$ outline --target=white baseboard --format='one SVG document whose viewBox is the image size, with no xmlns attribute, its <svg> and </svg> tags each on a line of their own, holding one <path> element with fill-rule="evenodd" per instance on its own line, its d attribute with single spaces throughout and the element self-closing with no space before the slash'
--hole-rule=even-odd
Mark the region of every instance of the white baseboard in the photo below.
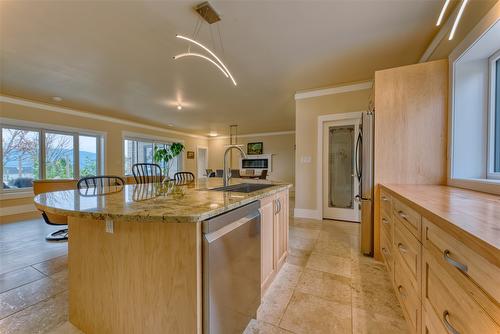
<svg viewBox="0 0 500 334">
<path fill-rule="evenodd" d="M 295 208 L 294 211 L 294 217 L 301 218 L 306 218 L 311 219 L 322 220 L 322 214 L 320 211 L 312 209 L 305 209 Z"/>
<path fill-rule="evenodd" d="M 25 205 L 10 206 L 6 207 L 2 207 L 0 211 L 0 216 L 6 216 L 18 214 L 33 212 L 37 211 L 36 207 L 32 204 L 23 204 Z"/>
</svg>

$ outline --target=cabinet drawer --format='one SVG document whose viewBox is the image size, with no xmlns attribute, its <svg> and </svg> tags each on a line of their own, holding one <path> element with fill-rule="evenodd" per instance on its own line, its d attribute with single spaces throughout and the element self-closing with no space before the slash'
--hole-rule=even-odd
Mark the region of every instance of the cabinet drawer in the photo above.
<svg viewBox="0 0 500 334">
<path fill-rule="evenodd" d="M 435 258 L 435 257 L 424 248 L 423 258 L 424 262 L 423 285 L 423 296 L 425 312 L 433 312 L 436 317 L 440 319 L 443 325 L 449 333 L 475 333 L 479 334 L 496 333 L 500 333 L 500 328 L 484 310 L 481 306 L 474 301 L 448 273 Z"/>
<path fill-rule="evenodd" d="M 380 242 L 381 252 L 383 256 L 385 262 L 390 275 L 391 275 L 392 278 L 393 269 L 393 265 L 392 246 L 392 242 L 390 241 L 385 233 L 382 233 L 380 237 Z"/>
<path fill-rule="evenodd" d="M 415 289 L 414 282 L 406 266 L 402 261 L 401 257 L 397 254 L 394 254 L 394 286 L 399 300 L 412 333 L 420 333 L 421 319 L 421 304 L 419 291 Z"/>
<path fill-rule="evenodd" d="M 380 224 L 382 228 L 380 228 L 384 231 L 391 242 L 393 241 L 393 221 L 392 214 L 388 213 L 384 211 L 380 211 Z"/>
<path fill-rule="evenodd" d="M 431 309 L 431 312 L 426 311 L 426 307 L 430 307 L 423 305 L 422 310 L 422 334 L 449 334 L 444 326 L 443 322 L 437 316 Z"/>
<path fill-rule="evenodd" d="M 406 265 L 413 281 L 412 284 L 418 292 L 420 291 L 421 273 L 421 251 L 422 247 L 418 240 L 399 222 L 396 222 L 394 226 L 394 243 L 393 253 L 397 253 L 400 257 L 404 265 Z"/>
<path fill-rule="evenodd" d="M 419 240 L 421 240 L 421 215 L 414 210 L 409 207 L 398 200 L 393 199 L 393 212 L 394 222 L 398 221 L 402 222 L 415 237 Z"/>
<path fill-rule="evenodd" d="M 380 197 L 380 202 L 381 212 L 385 212 L 390 215 L 392 211 L 392 198 L 388 193 L 383 190 L 381 190 Z"/>
<path fill-rule="evenodd" d="M 500 308 L 498 304 L 500 299 L 500 268 L 488 261 L 456 239 L 426 219 L 424 217 L 423 222 L 423 240 L 424 246 L 435 258 L 451 277 L 455 279 L 470 296 L 492 315 L 497 323 L 500 323 Z"/>
</svg>

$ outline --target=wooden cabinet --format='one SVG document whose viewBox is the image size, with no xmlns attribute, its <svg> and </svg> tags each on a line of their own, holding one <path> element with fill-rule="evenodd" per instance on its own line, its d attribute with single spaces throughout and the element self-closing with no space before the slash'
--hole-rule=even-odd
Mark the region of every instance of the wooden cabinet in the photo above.
<svg viewBox="0 0 500 334">
<path fill-rule="evenodd" d="M 276 268 L 274 264 L 274 215 L 275 217 L 274 208 L 274 198 L 271 196 L 261 200 L 261 206 L 260 210 L 261 218 L 261 286 L 267 286 L 270 282 L 272 280 L 273 274 Z"/>
<path fill-rule="evenodd" d="M 289 223 L 289 199 L 288 190 L 285 190 L 271 196 L 261 199 L 261 206 L 260 210 L 261 216 L 261 293 L 263 294 L 272 281 L 284 262 L 288 253 Z"/>
<path fill-rule="evenodd" d="M 390 272 L 396 294 L 412 333 L 434 334 L 459 333 L 500 333 L 500 269 L 497 262 L 492 262 L 472 248 L 474 244 L 464 245 L 464 232 L 450 227 L 449 231 L 439 226 L 439 216 L 429 210 L 416 206 L 412 200 L 394 193 L 390 195 L 384 191 L 380 193 L 390 199 L 393 210 L 392 220 L 393 242 L 389 243 L 388 228 L 382 227 L 380 250 Z M 388 219 L 387 208 L 380 210 L 380 220 Z M 433 203 L 437 201 L 436 197 L 432 197 Z"/>
</svg>

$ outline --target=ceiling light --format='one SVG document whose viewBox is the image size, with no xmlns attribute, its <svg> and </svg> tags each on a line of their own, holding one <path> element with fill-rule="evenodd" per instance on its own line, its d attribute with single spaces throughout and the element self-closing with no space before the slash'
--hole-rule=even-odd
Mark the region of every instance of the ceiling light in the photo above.
<svg viewBox="0 0 500 334">
<path fill-rule="evenodd" d="M 450 0 L 446 0 L 443 6 L 437 21 L 436 26 L 439 26 L 441 23 L 448 6 L 450 2 Z"/>
<path fill-rule="evenodd" d="M 229 77 L 228 75 L 222 67 L 213 60 L 212 59 L 201 54 L 188 52 L 190 53 L 185 53 L 177 55 L 172 58 L 177 59 L 189 56 L 199 57 L 204 59 L 210 62 L 216 66 L 227 78 Z"/>
<path fill-rule="evenodd" d="M 179 111 L 182 110 L 182 105 L 178 104 L 177 107 L 177 108 Z"/>
<path fill-rule="evenodd" d="M 171 123 L 166 124 L 170 127 L 173 127 L 175 125 Z"/>
<path fill-rule="evenodd" d="M 58 96 L 54 96 L 53 98 L 52 96 L 52 100 L 57 102 L 61 102 L 63 99 L 62 98 Z"/>
<path fill-rule="evenodd" d="M 468 0 L 462 0 L 462 2 L 458 13 L 456 17 L 452 28 L 449 36 L 449 40 L 452 40 L 454 36 L 456 29 L 460 20 L 466 5 L 467 5 Z"/>
<path fill-rule="evenodd" d="M 176 35 L 176 37 L 185 40 L 194 44 L 202 48 L 215 58 L 222 67 L 227 74 L 230 78 L 235 86 L 237 85 L 236 81 L 235 80 L 230 72 L 225 65 L 215 54 L 215 53 L 202 44 L 195 40 L 181 35 Z M 173 58 L 176 59 L 177 56 Z M 214 63 L 216 62 L 211 61 Z"/>
<path fill-rule="evenodd" d="M 209 135 L 210 137 L 214 137 L 218 136 L 218 133 L 216 132 L 210 132 Z"/>
</svg>

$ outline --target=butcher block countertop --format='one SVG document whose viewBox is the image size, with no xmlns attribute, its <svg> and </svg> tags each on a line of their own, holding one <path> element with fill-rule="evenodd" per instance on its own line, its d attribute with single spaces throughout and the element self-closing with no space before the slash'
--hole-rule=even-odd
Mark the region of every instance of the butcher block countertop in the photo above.
<svg viewBox="0 0 500 334">
<path fill-rule="evenodd" d="M 380 185 L 385 190 L 417 211 L 424 217 L 437 225 L 480 254 L 487 258 L 498 266 L 500 265 L 500 196 L 452 187 L 437 185 L 390 185 Z"/>
<path fill-rule="evenodd" d="M 209 178 L 207 179 L 200 179 L 188 184 L 168 184 L 156 183 L 127 185 L 119 187 L 110 187 L 106 189 L 106 194 L 94 194 L 93 188 L 86 190 L 70 190 L 44 193 L 37 195 L 34 199 L 37 208 L 48 213 L 84 218 L 103 219 L 107 218 L 141 222 L 160 221 L 170 223 L 190 223 L 202 221 L 289 188 L 291 184 L 260 180 L 231 179 L 229 184 L 254 183 L 272 184 L 271 187 L 247 193 L 209 190 L 222 186 L 222 178 Z"/>
</svg>

